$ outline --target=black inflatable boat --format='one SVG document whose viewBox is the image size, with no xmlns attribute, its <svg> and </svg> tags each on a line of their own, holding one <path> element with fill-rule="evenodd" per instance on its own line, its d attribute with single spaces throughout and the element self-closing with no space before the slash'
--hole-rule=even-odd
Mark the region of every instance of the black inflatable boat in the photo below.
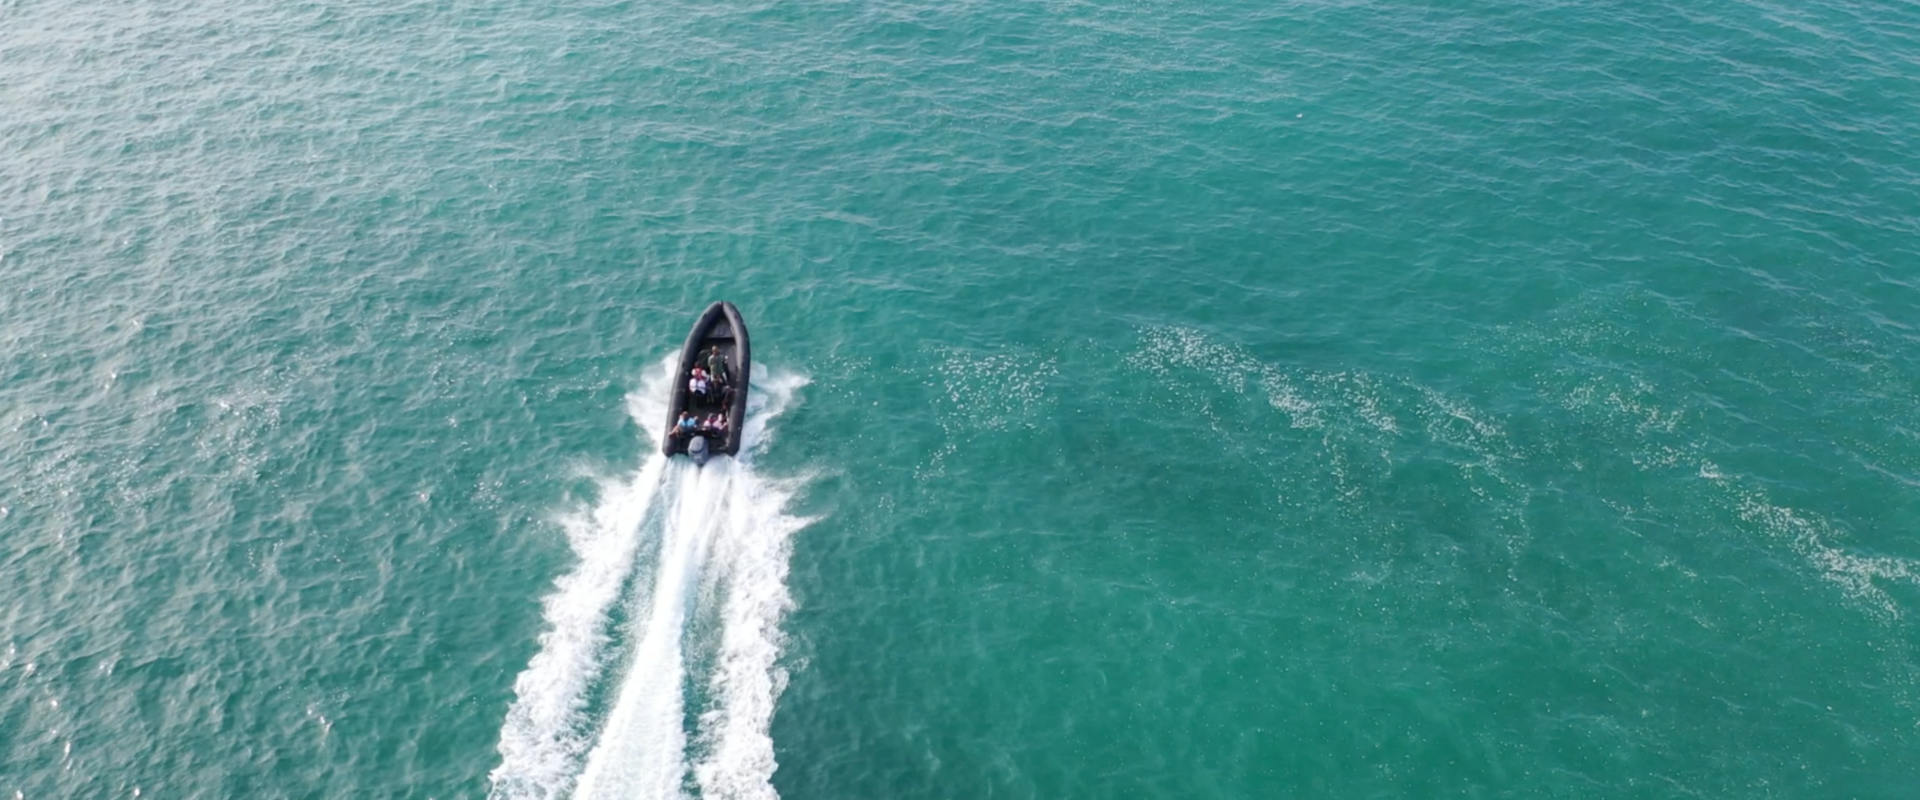
<svg viewBox="0 0 1920 800">
<path fill-rule="evenodd" d="M 740 449 L 751 367 L 748 333 L 734 304 L 722 301 L 709 306 L 694 325 L 681 352 L 674 380 L 662 449 L 666 455 L 686 454 L 702 465 L 711 454 L 735 455 Z M 696 367 L 704 379 L 696 378 Z M 694 391 L 704 386 L 705 392 Z"/>
</svg>

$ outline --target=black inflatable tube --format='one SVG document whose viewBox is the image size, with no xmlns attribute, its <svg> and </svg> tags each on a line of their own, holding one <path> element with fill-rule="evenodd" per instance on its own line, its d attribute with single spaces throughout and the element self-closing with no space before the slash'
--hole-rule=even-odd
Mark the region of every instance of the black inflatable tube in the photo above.
<svg viewBox="0 0 1920 800">
<path fill-rule="evenodd" d="M 731 380 L 734 393 L 727 411 L 727 434 L 723 442 L 710 442 L 710 453 L 737 455 L 741 442 L 751 375 L 751 351 L 748 333 L 736 307 L 729 302 L 719 301 L 709 306 L 692 327 L 682 349 L 673 381 L 665 429 L 670 433 L 663 438 L 662 451 L 667 456 L 686 453 L 688 438 L 669 435 L 681 413 L 687 410 L 692 399 L 688 381 L 689 374 L 708 347 L 719 345 L 726 349 Z"/>
</svg>

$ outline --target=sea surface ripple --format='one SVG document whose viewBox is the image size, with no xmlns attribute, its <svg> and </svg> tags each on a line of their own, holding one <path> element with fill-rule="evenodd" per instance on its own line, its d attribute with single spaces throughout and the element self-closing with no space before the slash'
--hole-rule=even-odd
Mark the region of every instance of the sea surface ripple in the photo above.
<svg viewBox="0 0 1920 800">
<path fill-rule="evenodd" d="M 1920 6 L 1882 1 L 1627 3 L 836 2 L 0 1 L 0 797 L 561 797 L 634 787 L 689 797 L 1910 797 L 1920 778 L 1920 114 Z M 701 480 L 650 467 L 655 423 L 633 410 L 698 309 L 718 298 L 742 307 L 781 410 L 751 464 Z"/>
</svg>

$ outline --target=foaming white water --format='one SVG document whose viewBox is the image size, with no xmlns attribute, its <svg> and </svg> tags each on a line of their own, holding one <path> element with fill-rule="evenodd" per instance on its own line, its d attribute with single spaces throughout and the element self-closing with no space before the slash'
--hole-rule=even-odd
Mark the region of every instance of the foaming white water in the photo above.
<svg viewBox="0 0 1920 800">
<path fill-rule="evenodd" d="M 710 707 L 700 717 L 700 738 L 707 756 L 694 769 L 702 797 L 768 799 L 777 797 L 770 781 L 776 766 L 769 730 L 775 705 L 786 684 L 786 673 L 777 662 L 785 639 L 778 625 L 792 603 L 786 589 L 791 535 L 809 521 L 780 513 L 790 497 L 790 488 L 766 480 L 735 481 L 718 542 L 716 560 L 725 568 L 720 650 L 709 684 Z"/>
<path fill-rule="evenodd" d="M 799 481 L 785 483 L 757 477 L 734 482 L 717 550 L 724 580 L 720 652 L 709 684 L 711 707 L 700 716 L 700 737 L 707 755 L 694 769 L 703 797 L 774 799 L 771 777 L 776 767 L 770 730 L 775 705 L 786 684 L 786 673 L 777 662 L 785 639 L 778 625 L 792 604 L 786 586 L 792 535 L 811 521 L 783 513 Z M 768 408 L 744 432 L 760 448 L 769 440 L 766 421 L 776 418 L 808 380 L 802 375 L 771 376 Z"/>
<path fill-rule="evenodd" d="M 755 377 L 739 459 L 718 458 L 702 468 L 651 454 L 635 478 L 603 494 L 601 504 L 567 529 L 582 560 L 545 601 L 550 629 L 520 680 L 501 735 L 502 765 L 492 773 L 494 798 L 665 798 L 682 796 L 689 772 L 686 696 L 691 682 L 710 686 L 699 710 L 701 759 L 694 768 L 701 796 L 771 798 L 774 761 L 768 726 L 786 676 L 777 663 L 781 644 L 779 623 L 789 604 L 785 583 L 790 536 L 806 523 L 783 512 L 792 487 L 761 478 L 751 470 L 751 457 L 770 441 L 771 424 L 794 400 L 806 377 L 763 370 Z M 671 360 L 627 400 L 629 411 L 657 449 Z M 689 675 L 688 622 L 696 616 L 717 622 L 719 635 L 710 675 Z M 611 682 L 610 705 L 597 725 L 586 709 L 590 689 Z M 629 582 L 629 628 L 618 634 L 609 630 L 612 606 Z M 645 543 L 658 542 L 657 559 L 635 557 Z M 623 654 L 608 653 L 614 640 L 633 643 Z M 636 577 L 639 561 L 653 566 Z"/>
<path fill-rule="evenodd" d="M 554 591 L 542 601 L 547 630 L 540 636 L 540 648 L 515 681 L 515 697 L 503 722 L 498 748 L 503 762 L 490 773 L 492 798 L 553 798 L 563 793 L 589 740 L 582 717 L 588 688 L 603 668 L 603 651 L 608 641 L 608 613 L 632 571 L 641 538 L 641 527 L 656 499 L 669 461 L 657 452 L 657 438 L 639 470 L 626 480 L 604 482 L 596 506 L 560 519 L 578 561 L 572 570 L 557 580 Z M 656 423 L 640 417 L 647 398 L 653 398 L 654 419 L 664 419 L 666 388 L 673 364 L 655 371 L 629 399 L 629 408 L 644 431 L 652 431 Z"/>
<path fill-rule="evenodd" d="M 780 641 L 778 624 L 788 605 L 785 583 L 789 536 L 805 523 L 782 511 L 791 493 L 753 473 L 749 461 L 769 440 L 769 422 L 780 415 L 807 380 L 801 376 L 769 374 L 756 381 L 739 460 L 717 460 L 700 469 L 678 462 L 665 492 L 675 506 L 663 521 L 662 551 L 650 595 L 635 598 L 638 642 L 601 735 L 587 759 L 576 798 L 670 798 L 682 796 L 688 772 L 685 698 L 688 690 L 687 624 L 698 610 L 690 607 L 696 596 L 719 600 L 720 644 L 700 718 L 700 740 L 707 754 L 694 769 L 702 797 L 774 797 L 770 781 L 775 766 L 769 729 L 773 707 L 786 680 L 777 663 Z M 702 583 L 715 587 L 715 593 L 695 595 Z"/>
<path fill-rule="evenodd" d="M 699 469 L 686 462 L 675 463 L 667 494 L 676 495 L 663 529 L 661 551 L 650 596 L 635 598 L 638 642 L 600 736 L 588 757 L 575 796 L 581 798 L 668 798 L 678 796 L 685 772 L 684 683 L 686 666 L 683 639 L 691 596 L 704 565 L 717 518 L 716 508 L 739 465 L 723 458 Z"/>
</svg>

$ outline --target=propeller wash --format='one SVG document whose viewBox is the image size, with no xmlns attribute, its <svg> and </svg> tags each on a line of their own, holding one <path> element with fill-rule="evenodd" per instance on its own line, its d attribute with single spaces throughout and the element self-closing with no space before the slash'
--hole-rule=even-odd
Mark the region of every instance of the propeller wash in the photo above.
<svg viewBox="0 0 1920 800">
<path fill-rule="evenodd" d="M 498 739 L 502 762 L 490 775 L 494 800 L 545 800 L 549 798 L 775 798 L 771 778 L 776 765 L 768 727 L 787 675 L 780 663 L 782 618 L 790 604 L 786 584 L 791 536 L 809 521 L 784 513 L 797 484 L 760 477 L 752 468 L 751 457 L 771 440 L 771 424 L 793 402 L 807 378 L 770 370 L 751 387 L 739 458 L 714 460 L 703 467 L 661 455 L 659 426 L 675 364 L 670 360 L 627 399 L 628 412 L 652 440 L 643 465 L 628 477 L 604 482 L 593 506 L 561 519 L 578 561 L 543 600 L 545 624 L 538 650 L 520 675 Z"/>
</svg>

